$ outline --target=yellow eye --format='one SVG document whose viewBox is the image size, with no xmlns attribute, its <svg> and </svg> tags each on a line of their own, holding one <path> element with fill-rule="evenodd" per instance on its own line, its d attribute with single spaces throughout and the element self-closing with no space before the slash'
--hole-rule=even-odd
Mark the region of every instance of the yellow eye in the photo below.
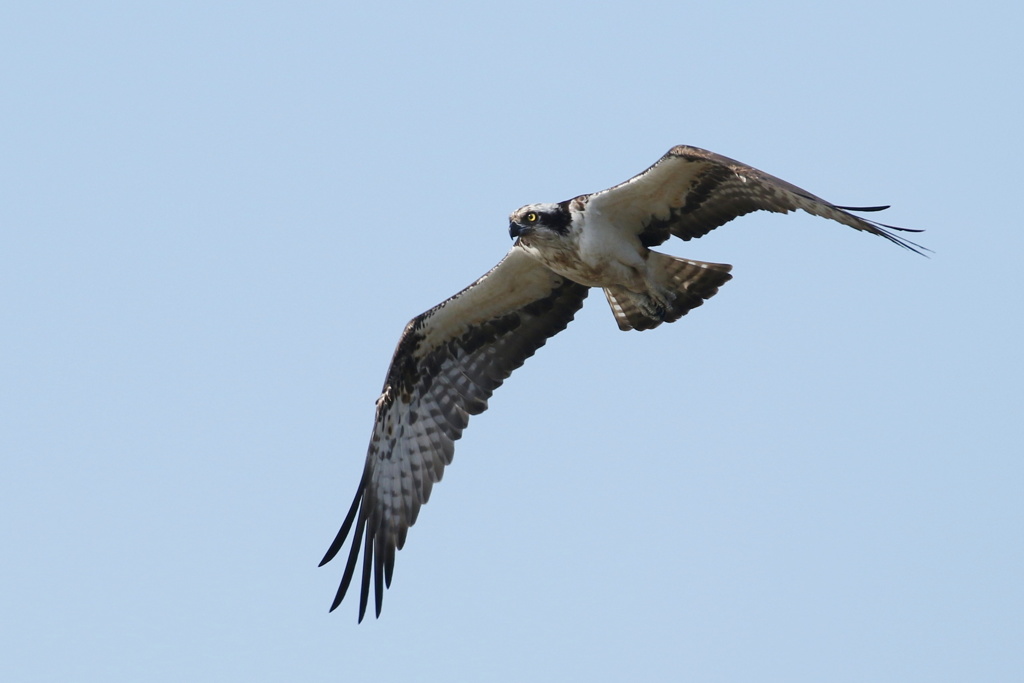
<svg viewBox="0 0 1024 683">
<path fill-rule="evenodd" d="M 527 214 L 525 218 L 528 223 L 533 223 L 537 221 L 538 220 L 538 216 L 535 212 L 531 212 Z"/>
</svg>

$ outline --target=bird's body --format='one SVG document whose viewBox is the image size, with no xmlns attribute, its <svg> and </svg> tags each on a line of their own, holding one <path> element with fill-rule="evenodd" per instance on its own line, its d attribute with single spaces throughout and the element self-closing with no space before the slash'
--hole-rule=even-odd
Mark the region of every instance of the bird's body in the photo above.
<svg viewBox="0 0 1024 683">
<path fill-rule="evenodd" d="M 672 322 L 714 294 L 719 286 L 729 279 L 730 266 L 679 259 L 650 250 L 641 243 L 639 232 L 605 215 L 599 208 L 589 205 L 587 195 L 559 204 L 533 204 L 521 208 L 510 216 L 510 233 L 519 240 L 516 244 L 544 266 L 577 283 L 604 290 L 621 329 L 648 329 L 664 322 Z"/>
<path fill-rule="evenodd" d="M 469 287 L 409 322 L 402 334 L 376 406 L 376 418 L 362 478 L 344 523 L 321 564 L 336 556 L 354 527 L 355 534 L 332 610 L 340 604 L 352 580 L 361 551 L 363 556 L 359 618 L 365 615 L 372 576 L 378 617 L 385 584 L 390 585 L 396 550 L 403 546 L 406 534 L 452 456 L 470 415 L 485 411 L 488 397 L 521 363 L 572 320 L 591 287 L 602 287 L 620 329 L 644 330 L 674 321 L 715 294 L 731 278 L 729 265 L 686 260 L 651 250 L 674 235 L 685 240 L 700 236 L 738 216 L 760 209 L 783 213 L 799 209 L 878 235 L 920 254 L 920 247 L 890 232 L 899 229 L 854 216 L 850 211 L 876 211 L 886 207 L 843 208 L 742 163 L 695 147 L 676 146 L 646 171 L 615 187 L 561 202 L 525 205 L 510 216 L 509 230 L 516 243 L 500 263 Z"/>
</svg>

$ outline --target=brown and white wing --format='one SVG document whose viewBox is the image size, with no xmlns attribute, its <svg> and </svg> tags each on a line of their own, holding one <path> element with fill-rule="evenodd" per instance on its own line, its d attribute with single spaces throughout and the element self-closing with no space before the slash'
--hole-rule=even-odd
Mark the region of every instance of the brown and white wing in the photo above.
<svg viewBox="0 0 1024 683">
<path fill-rule="evenodd" d="M 354 525 L 355 531 L 342 580 L 331 610 L 339 606 L 351 583 L 361 550 L 363 556 L 359 620 L 364 619 L 373 569 L 376 615 L 380 615 L 384 584 L 390 587 L 396 550 L 403 548 L 408 528 L 415 522 L 420 506 L 427 502 L 433 484 L 442 478 L 444 467 L 452 462 L 454 444 L 468 424 L 469 416 L 483 412 L 493 391 L 550 337 L 564 329 L 582 305 L 589 288 L 559 276 L 529 256 L 520 246 L 514 246 L 497 266 L 466 289 L 414 319 L 404 328 L 376 406 L 376 417 L 362 478 L 349 512 L 320 566 L 336 557 Z"/>
<path fill-rule="evenodd" d="M 730 158 L 691 146 L 678 146 L 671 149 L 651 167 L 627 181 L 609 189 L 581 198 L 616 224 L 639 235 L 642 243 L 648 247 L 663 243 L 672 235 L 687 240 L 701 236 L 737 217 L 758 210 L 785 213 L 799 209 L 887 239 L 910 250 L 921 254 L 923 247 L 896 235 L 892 231 L 921 232 L 883 224 L 853 215 L 851 211 L 878 211 L 889 207 L 845 207 L 836 205 L 781 179 Z"/>
</svg>

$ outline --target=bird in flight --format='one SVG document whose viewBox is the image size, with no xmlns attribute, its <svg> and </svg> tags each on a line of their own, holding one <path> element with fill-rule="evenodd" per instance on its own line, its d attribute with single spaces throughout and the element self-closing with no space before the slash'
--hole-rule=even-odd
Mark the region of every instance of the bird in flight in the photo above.
<svg viewBox="0 0 1024 683">
<path fill-rule="evenodd" d="M 453 457 L 454 444 L 468 424 L 469 416 L 483 412 L 493 391 L 532 354 L 571 322 L 592 287 L 602 288 L 620 330 L 647 330 L 676 320 L 714 295 L 731 277 L 729 265 L 678 258 L 651 250 L 674 236 L 690 241 L 738 217 L 757 210 L 785 213 L 798 209 L 883 238 L 920 254 L 926 249 L 898 235 L 896 231 L 919 232 L 880 223 L 850 213 L 883 211 L 887 206 L 853 207 L 835 205 L 781 179 L 724 156 L 690 146 L 676 146 L 641 174 L 611 188 L 556 203 L 529 204 L 510 214 L 509 233 L 515 244 L 499 263 L 470 286 L 410 321 L 401 335 L 376 406 L 375 420 L 363 473 L 349 511 L 320 565 L 337 557 L 350 533 L 355 532 L 331 611 L 339 606 L 349 589 L 362 553 L 359 622 L 365 615 L 372 581 L 376 616 L 380 615 L 384 586 L 390 587 L 396 551 L 403 547 L 408 530 Z"/>
</svg>

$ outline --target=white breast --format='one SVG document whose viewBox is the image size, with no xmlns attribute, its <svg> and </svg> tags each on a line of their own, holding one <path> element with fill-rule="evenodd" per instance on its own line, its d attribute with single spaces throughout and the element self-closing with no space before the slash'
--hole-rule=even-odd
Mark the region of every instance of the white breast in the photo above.
<svg viewBox="0 0 1024 683">
<path fill-rule="evenodd" d="M 589 206 L 586 210 L 575 215 L 573 225 L 579 227 L 577 239 L 580 267 L 593 281 L 592 286 L 620 285 L 634 290 L 641 286 L 646 270 L 646 261 L 643 257 L 644 248 L 640 244 L 636 235 L 625 232 L 609 221 L 593 206 Z"/>
</svg>

